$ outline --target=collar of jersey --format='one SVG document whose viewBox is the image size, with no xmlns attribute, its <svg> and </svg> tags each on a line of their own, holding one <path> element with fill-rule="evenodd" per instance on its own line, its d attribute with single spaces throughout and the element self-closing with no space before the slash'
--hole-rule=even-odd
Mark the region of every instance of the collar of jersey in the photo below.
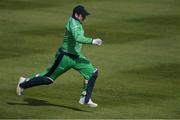
<svg viewBox="0 0 180 120">
<path fill-rule="evenodd" d="M 72 16 L 72 18 L 79 22 L 81 24 L 82 24 L 80 20 L 76 18 L 74 17 L 76 16 Z"/>
</svg>

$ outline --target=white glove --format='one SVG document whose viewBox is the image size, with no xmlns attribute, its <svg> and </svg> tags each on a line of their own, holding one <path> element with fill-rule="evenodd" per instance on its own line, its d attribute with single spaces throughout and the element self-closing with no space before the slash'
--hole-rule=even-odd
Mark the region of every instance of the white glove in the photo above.
<svg viewBox="0 0 180 120">
<path fill-rule="evenodd" d="M 100 45 L 99 46 L 102 44 L 102 40 L 98 38 L 94 39 L 93 38 L 92 44 L 96 45 Z"/>
</svg>

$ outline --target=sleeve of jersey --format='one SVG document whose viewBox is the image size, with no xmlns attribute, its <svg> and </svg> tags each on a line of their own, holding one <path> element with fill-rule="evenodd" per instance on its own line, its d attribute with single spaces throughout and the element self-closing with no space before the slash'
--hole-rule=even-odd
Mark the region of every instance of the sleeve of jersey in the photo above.
<svg viewBox="0 0 180 120">
<path fill-rule="evenodd" d="M 79 42 L 85 44 L 91 44 L 92 42 L 92 38 L 86 37 L 84 36 L 84 32 L 82 32 L 83 30 L 81 26 L 72 26 L 71 29 L 72 34 L 77 42 Z"/>
</svg>

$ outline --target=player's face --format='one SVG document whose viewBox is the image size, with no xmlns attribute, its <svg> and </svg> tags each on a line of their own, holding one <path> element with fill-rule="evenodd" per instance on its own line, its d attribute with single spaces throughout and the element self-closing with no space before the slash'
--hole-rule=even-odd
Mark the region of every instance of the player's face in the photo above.
<svg viewBox="0 0 180 120">
<path fill-rule="evenodd" d="M 81 22 L 83 22 L 84 21 L 86 17 L 80 14 L 78 15 L 79 14 L 75 14 L 76 18 Z"/>
</svg>

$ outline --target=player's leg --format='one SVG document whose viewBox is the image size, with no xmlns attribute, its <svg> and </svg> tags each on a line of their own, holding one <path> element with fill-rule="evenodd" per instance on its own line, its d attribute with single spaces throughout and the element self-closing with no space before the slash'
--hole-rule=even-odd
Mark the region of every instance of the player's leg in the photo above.
<svg viewBox="0 0 180 120">
<path fill-rule="evenodd" d="M 16 92 L 18 96 L 19 94 L 19 97 L 24 90 L 25 89 L 36 86 L 43 85 L 48 85 L 54 82 L 53 81 L 51 78 L 44 77 L 44 76 L 49 70 L 49 68 L 46 68 L 43 72 L 39 73 L 32 77 L 27 78 L 23 77 L 20 77 L 19 79 L 19 83 L 17 85 Z"/>
<path fill-rule="evenodd" d="M 21 95 L 22 91 L 25 89 L 41 85 L 48 85 L 52 83 L 58 78 L 56 77 L 58 77 L 69 69 L 70 69 L 73 63 L 69 60 L 68 56 L 62 55 L 60 54 L 56 59 L 54 63 L 50 69 L 47 68 L 45 71 L 40 73 L 34 77 L 30 79 L 26 79 L 20 78 L 20 82 L 18 83 L 17 90 L 16 90 L 18 95 Z"/>
<path fill-rule="evenodd" d="M 83 56 L 80 56 L 80 58 L 78 58 L 76 63 L 77 63 L 75 67 L 73 68 L 78 71 L 79 71 L 82 76 L 84 77 L 83 90 L 82 94 L 81 95 L 79 103 L 82 104 L 87 104 L 92 107 L 97 107 L 97 104 L 93 103 L 91 99 L 92 94 L 95 84 L 96 79 L 98 75 L 98 70 L 94 68 L 92 64 L 88 61 L 88 59 Z"/>
</svg>

